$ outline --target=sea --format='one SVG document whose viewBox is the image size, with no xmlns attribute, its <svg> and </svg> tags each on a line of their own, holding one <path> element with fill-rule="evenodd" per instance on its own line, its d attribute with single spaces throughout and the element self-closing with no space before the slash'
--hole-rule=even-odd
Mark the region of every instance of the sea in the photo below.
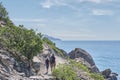
<svg viewBox="0 0 120 80">
<path fill-rule="evenodd" d="M 111 72 L 113 72 L 117 73 L 119 76 L 118 75 L 118 80 L 120 80 L 120 45 L 120 41 L 54 41 L 57 47 L 64 50 L 68 53 L 75 49 L 76 48 L 81 48 L 87 51 L 93 58 L 96 64 L 100 71 L 102 71 L 109 68 L 113 71 Z"/>
</svg>

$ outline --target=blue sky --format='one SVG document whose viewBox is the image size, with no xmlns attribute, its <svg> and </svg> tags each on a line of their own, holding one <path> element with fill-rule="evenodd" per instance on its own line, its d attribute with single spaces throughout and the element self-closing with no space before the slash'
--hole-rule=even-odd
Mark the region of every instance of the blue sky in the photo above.
<svg viewBox="0 0 120 80">
<path fill-rule="evenodd" d="M 7 9 L 8 12 L 11 19 L 16 25 L 23 24 L 25 27 L 30 29 L 31 28 L 38 32 L 40 32 L 43 34 L 47 34 L 47 35 L 62 39 L 63 40 L 120 40 L 120 36 L 119 38 L 120 32 L 120 0 L 0 0 Z"/>
</svg>

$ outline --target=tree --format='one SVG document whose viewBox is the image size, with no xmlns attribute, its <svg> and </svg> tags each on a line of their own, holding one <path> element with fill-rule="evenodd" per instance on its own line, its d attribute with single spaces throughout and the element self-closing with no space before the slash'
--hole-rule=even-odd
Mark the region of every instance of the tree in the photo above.
<svg viewBox="0 0 120 80">
<path fill-rule="evenodd" d="M 8 17 L 8 11 L 7 13 L 6 9 L 2 4 L 2 2 L 0 2 L 0 20 Z"/>
</svg>

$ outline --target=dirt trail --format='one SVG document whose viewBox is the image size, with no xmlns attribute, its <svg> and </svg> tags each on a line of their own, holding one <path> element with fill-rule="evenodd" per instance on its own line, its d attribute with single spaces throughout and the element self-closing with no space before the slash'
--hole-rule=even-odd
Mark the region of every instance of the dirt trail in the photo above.
<svg viewBox="0 0 120 80">
<path fill-rule="evenodd" d="M 41 67 L 40 73 L 41 75 L 38 76 L 31 76 L 32 79 L 41 79 L 44 80 L 44 79 L 50 79 L 50 78 L 53 78 L 52 74 L 51 74 L 51 68 L 49 67 L 48 74 L 47 75 L 45 74 L 46 72 L 45 66 L 44 63 L 45 61 L 44 61 L 40 59 L 39 56 L 35 56 L 33 59 L 34 62 L 42 62 L 43 64 Z M 56 67 L 57 67 L 57 65 L 62 64 L 67 62 L 64 58 L 61 57 L 56 55 L 54 51 L 52 50 L 52 53 L 55 54 L 55 58 L 56 58 Z M 49 50 L 50 50 L 49 46 L 47 44 L 44 44 L 44 49 L 42 54 L 51 54 Z M 42 76 L 41 75 L 42 75 Z"/>
</svg>

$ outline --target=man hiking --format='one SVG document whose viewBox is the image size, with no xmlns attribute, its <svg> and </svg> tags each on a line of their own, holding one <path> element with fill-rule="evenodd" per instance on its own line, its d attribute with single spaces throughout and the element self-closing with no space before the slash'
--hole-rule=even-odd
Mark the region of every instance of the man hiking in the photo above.
<svg viewBox="0 0 120 80">
<path fill-rule="evenodd" d="M 52 56 L 50 57 L 50 61 L 51 73 L 54 67 L 55 70 L 56 63 L 54 54 L 52 54 Z"/>
</svg>

